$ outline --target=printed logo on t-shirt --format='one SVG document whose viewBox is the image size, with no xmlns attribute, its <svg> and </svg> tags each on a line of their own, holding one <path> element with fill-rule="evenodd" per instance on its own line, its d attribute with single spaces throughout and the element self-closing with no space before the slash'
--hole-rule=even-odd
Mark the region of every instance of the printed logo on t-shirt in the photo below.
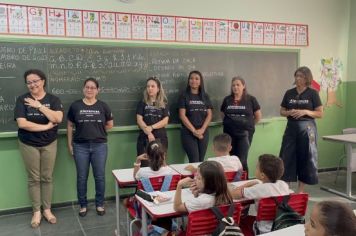
<svg viewBox="0 0 356 236">
<path fill-rule="evenodd" d="M 79 111 L 79 113 L 80 119 L 79 117 L 78 122 L 95 122 L 100 123 L 104 122 L 100 119 L 100 111 L 98 110 L 87 109 L 83 109 Z M 98 118 L 95 118 L 96 117 Z"/>
<path fill-rule="evenodd" d="M 44 116 L 44 114 L 37 109 L 36 108 L 28 107 L 32 109 L 28 109 L 27 116 Z M 43 103 L 42 106 L 44 106 L 48 108 L 50 108 L 50 104 L 48 103 Z"/>
<path fill-rule="evenodd" d="M 203 101 L 199 100 L 192 100 L 188 102 L 190 103 L 188 104 L 193 105 L 205 105 Z"/>
<path fill-rule="evenodd" d="M 245 110 L 246 108 L 246 106 L 242 105 L 244 106 L 236 105 L 230 105 L 226 108 L 229 110 Z"/>
<path fill-rule="evenodd" d="M 308 104 L 309 102 L 309 100 L 305 99 L 304 100 L 290 99 L 289 102 L 289 104 L 299 104 L 297 105 L 304 104 Z"/>
</svg>

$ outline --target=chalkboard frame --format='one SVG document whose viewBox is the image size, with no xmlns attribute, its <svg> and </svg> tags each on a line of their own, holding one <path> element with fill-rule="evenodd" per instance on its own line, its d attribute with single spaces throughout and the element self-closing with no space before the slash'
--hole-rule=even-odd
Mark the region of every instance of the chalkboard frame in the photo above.
<svg viewBox="0 0 356 236">
<path fill-rule="evenodd" d="M 297 66 L 301 65 L 300 64 L 300 49 L 296 48 L 267 48 L 263 47 L 259 48 L 255 47 L 235 47 L 231 45 L 200 45 L 192 44 L 184 45 L 176 43 L 172 43 L 168 44 L 160 42 L 141 43 L 135 42 L 120 42 L 108 40 L 90 40 L 56 39 L 39 39 L 35 38 L 30 40 L 27 38 L 14 38 L 5 36 L 5 37 L 0 39 L 0 43 L 11 43 L 34 44 L 48 44 L 75 45 L 86 46 L 129 47 L 167 48 L 182 49 L 205 49 L 215 51 L 213 50 L 234 51 L 261 52 L 286 52 L 295 53 L 297 58 Z M 108 132 L 129 131 L 134 131 L 140 129 L 135 125 L 129 125 L 125 126 L 116 126 Z M 277 117 L 263 118 L 260 124 L 266 124 L 278 120 L 284 120 L 281 116 L 275 116 Z M 13 137 L 17 137 L 17 131 L 8 131 L 4 132 L 0 132 L 0 138 Z M 166 128 L 171 129 L 179 128 L 181 124 L 170 124 Z M 211 122 L 210 126 L 218 126 L 222 124 L 221 120 L 217 121 Z M 60 129 L 58 133 L 62 134 L 66 133 L 66 129 Z"/>
</svg>

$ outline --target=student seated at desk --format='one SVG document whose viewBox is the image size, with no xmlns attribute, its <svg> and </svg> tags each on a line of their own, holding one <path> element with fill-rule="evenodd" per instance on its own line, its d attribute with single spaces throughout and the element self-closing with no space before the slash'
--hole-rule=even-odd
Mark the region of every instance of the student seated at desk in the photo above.
<svg viewBox="0 0 356 236">
<path fill-rule="evenodd" d="M 213 161 L 205 161 L 200 164 L 198 168 L 196 178 L 192 179 L 189 177 L 180 180 L 178 183 L 174 199 L 174 210 L 180 212 L 190 212 L 198 210 L 207 209 L 213 206 L 223 205 L 226 204 L 230 204 L 233 202 L 231 194 L 228 190 L 227 183 L 222 166 L 220 163 Z M 182 188 L 192 186 L 190 185 L 195 184 L 197 189 L 199 193 L 195 198 L 189 199 L 183 203 L 182 198 Z"/>
<path fill-rule="evenodd" d="M 142 178 L 147 178 L 159 176 L 171 175 L 175 173 L 173 169 L 166 165 L 165 158 L 166 155 L 165 150 L 160 142 L 156 141 L 152 141 L 148 144 L 146 153 L 143 154 L 138 156 L 135 163 L 134 164 L 134 169 L 133 174 L 135 179 L 138 180 Z M 149 168 L 140 169 L 142 168 L 140 168 L 142 159 L 143 160 L 147 160 Z"/>
<path fill-rule="evenodd" d="M 270 154 L 264 154 L 260 156 L 257 164 L 255 173 L 257 180 L 249 182 L 241 186 L 231 190 L 232 195 L 234 199 L 238 199 L 242 198 L 253 199 L 257 200 L 263 198 L 275 196 L 288 195 L 293 191 L 289 189 L 288 184 L 280 179 L 282 176 L 284 171 L 284 167 L 282 159 Z M 261 233 L 266 233 L 271 231 L 272 226 L 272 222 L 266 221 L 261 222 L 257 222 L 256 226 Z M 252 206 L 250 209 L 250 215 L 256 215 L 256 209 Z M 254 203 L 258 204 L 258 201 Z"/>
<path fill-rule="evenodd" d="M 356 217 L 350 207 L 344 203 L 339 202 L 335 201 L 323 201 L 318 203 L 314 206 L 311 214 L 310 219 L 305 225 L 305 235 L 308 236 L 356 236 Z"/>
<path fill-rule="evenodd" d="M 231 136 L 225 133 L 223 133 L 215 136 L 213 140 L 213 150 L 215 157 L 211 158 L 208 158 L 208 161 L 214 161 L 219 162 L 222 166 L 225 172 L 234 171 L 241 171 L 242 173 L 243 168 L 241 163 L 238 157 L 236 156 L 230 156 L 229 152 L 231 151 L 232 147 L 231 143 L 232 141 Z M 189 165 L 184 168 L 193 173 L 197 172 L 197 168 L 191 165 Z"/>
</svg>

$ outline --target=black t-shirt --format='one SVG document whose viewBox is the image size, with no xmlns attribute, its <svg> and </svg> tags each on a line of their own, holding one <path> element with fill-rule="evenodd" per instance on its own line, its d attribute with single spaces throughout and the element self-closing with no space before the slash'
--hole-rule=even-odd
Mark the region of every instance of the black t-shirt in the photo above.
<svg viewBox="0 0 356 236">
<path fill-rule="evenodd" d="M 205 95 L 203 99 L 202 99 L 200 95 L 196 94 L 188 93 L 184 93 L 180 98 L 178 103 L 180 108 L 186 109 L 186 115 L 189 120 L 195 128 L 199 128 L 198 129 L 202 127 L 207 116 L 207 113 L 208 109 L 212 109 L 212 104 L 208 95 L 206 93 Z"/>
<path fill-rule="evenodd" d="M 155 106 L 152 106 L 147 104 L 142 101 L 140 101 L 137 106 L 136 113 L 137 114 L 142 116 L 143 117 L 143 121 L 149 126 L 154 124 L 160 121 L 166 117 L 169 116 L 169 111 L 167 105 L 163 108 L 159 108 Z M 153 135 L 158 137 L 165 136 L 166 136 L 166 131 L 164 127 L 162 128 L 153 130 Z M 141 135 L 145 133 L 142 130 L 140 131 Z"/>
<path fill-rule="evenodd" d="M 70 107 L 67 116 L 68 120 L 75 124 L 75 129 L 73 142 L 80 143 L 90 142 L 97 143 L 102 143 L 107 142 L 107 133 L 105 127 L 107 121 L 113 120 L 113 118 L 111 110 L 106 103 L 99 100 L 93 105 L 87 105 L 81 100 L 76 100 Z"/>
<path fill-rule="evenodd" d="M 48 130 L 39 132 L 28 131 L 24 129 L 18 128 L 18 137 L 20 141 L 28 145 L 38 147 L 42 147 L 48 145 L 57 139 L 58 125 Z M 31 93 L 27 93 L 17 98 L 14 113 L 14 119 L 21 118 L 26 118 L 26 120 L 37 124 L 48 124 L 49 122 L 46 116 L 37 109 L 29 106 L 26 106 L 24 100 L 25 98 L 29 98 L 36 99 L 29 94 Z M 57 111 L 63 111 L 63 107 L 59 98 L 51 94 L 47 93 L 39 102 L 44 106 L 52 110 Z"/>
<path fill-rule="evenodd" d="M 282 101 L 281 106 L 282 107 L 288 110 L 294 109 L 298 109 L 300 110 L 305 109 L 314 111 L 318 106 L 319 108 L 322 104 L 319 95 L 317 91 L 309 87 L 300 94 L 298 94 L 296 87 L 286 91 Z M 296 119 L 290 116 L 287 116 L 288 120 L 310 120 L 315 119 L 309 116 L 304 116 L 298 119 Z"/>
<path fill-rule="evenodd" d="M 225 97 L 221 106 L 220 111 L 224 113 L 223 126 L 224 124 L 224 130 L 228 130 L 232 134 L 238 134 L 246 130 L 254 130 L 254 113 L 258 110 L 260 110 L 260 106 L 257 100 L 254 96 L 248 94 L 243 97 L 239 103 L 236 103 L 232 95 Z"/>
</svg>

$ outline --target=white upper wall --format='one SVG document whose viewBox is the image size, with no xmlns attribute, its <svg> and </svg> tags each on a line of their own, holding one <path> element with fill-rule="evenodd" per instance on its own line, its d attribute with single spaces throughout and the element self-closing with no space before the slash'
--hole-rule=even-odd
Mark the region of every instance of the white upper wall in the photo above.
<svg viewBox="0 0 356 236">
<path fill-rule="evenodd" d="M 309 47 L 301 47 L 300 64 L 309 66 L 312 70 L 315 78 L 317 79 L 319 75 L 320 65 L 320 59 L 327 57 L 336 57 L 341 59 L 344 65 L 344 69 L 343 80 L 347 79 L 347 66 L 350 23 L 350 2 L 355 0 L 251 0 L 169 0 L 107 0 L 101 1 L 79 0 L 18 0 L 12 1 L 0 0 L 3 3 L 70 8 L 76 9 L 103 10 L 121 12 L 172 15 L 186 16 L 208 18 L 215 18 L 262 21 L 273 22 L 300 23 L 309 25 Z M 355 2 L 352 6 L 354 10 L 352 23 L 355 30 L 356 23 Z M 352 70 L 352 79 L 356 80 L 355 66 Z M 356 30 L 351 31 L 355 41 Z M 354 55 L 352 62 L 356 61 Z M 354 45 L 353 50 L 354 53 L 356 48 Z"/>
</svg>

